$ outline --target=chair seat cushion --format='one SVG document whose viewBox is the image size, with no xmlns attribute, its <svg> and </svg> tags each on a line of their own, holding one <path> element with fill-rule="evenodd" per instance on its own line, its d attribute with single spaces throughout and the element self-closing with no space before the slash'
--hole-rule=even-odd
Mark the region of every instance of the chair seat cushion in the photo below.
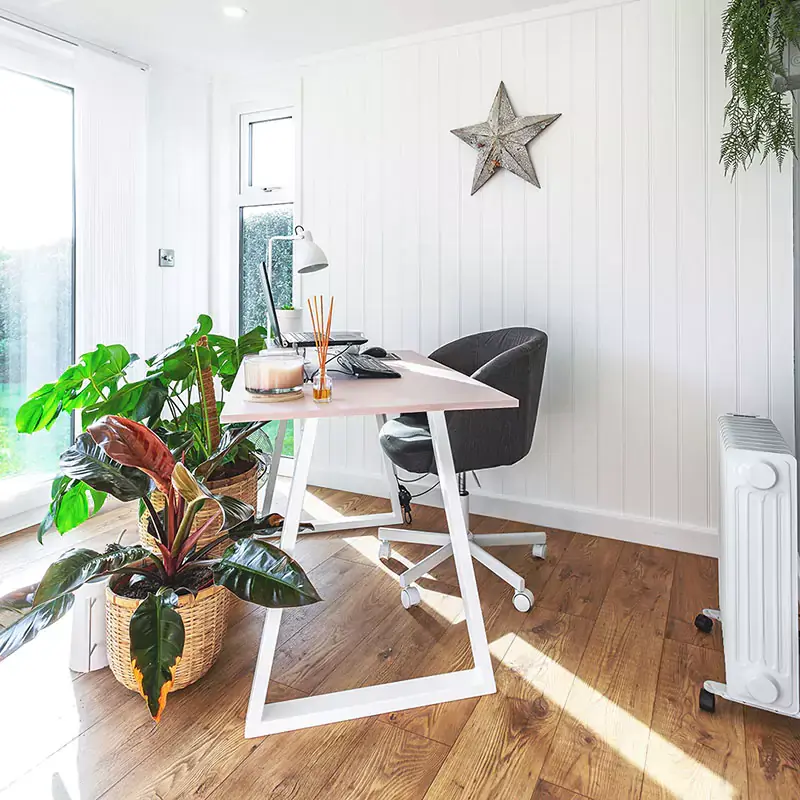
<svg viewBox="0 0 800 800">
<path fill-rule="evenodd" d="M 426 414 L 406 414 L 386 422 L 381 429 L 379 437 L 381 446 L 392 463 L 406 471 L 418 474 L 434 472 L 434 456 L 432 442 Z"/>
</svg>

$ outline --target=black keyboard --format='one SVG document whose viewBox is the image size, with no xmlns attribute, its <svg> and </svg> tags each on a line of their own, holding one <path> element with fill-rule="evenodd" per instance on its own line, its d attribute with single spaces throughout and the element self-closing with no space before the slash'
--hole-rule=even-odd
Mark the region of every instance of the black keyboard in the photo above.
<svg viewBox="0 0 800 800">
<path fill-rule="evenodd" d="M 377 358 L 363 354 L 357 355 L 346 353 L 338 356 L 338 361 L 344 370 L 358 378 L 400 378 L 401 374 L 387 365 Z"/>
</svg>

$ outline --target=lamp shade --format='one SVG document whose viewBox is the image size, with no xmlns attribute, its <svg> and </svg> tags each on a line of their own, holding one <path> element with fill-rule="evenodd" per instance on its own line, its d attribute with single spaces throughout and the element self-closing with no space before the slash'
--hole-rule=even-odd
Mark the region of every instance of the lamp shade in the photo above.
<svg viewBox="0 0 800 800">
<path fill-rule="evenodd" d="M 307 230 L 302 230 L 295 241 L 294 248 L 294 263 L 295 271 L 300 274 L 305 274 L 315 272 L 328 267 L 328 259 L 324 252 L 314 241 L 311 232 Z"/>
</svg>

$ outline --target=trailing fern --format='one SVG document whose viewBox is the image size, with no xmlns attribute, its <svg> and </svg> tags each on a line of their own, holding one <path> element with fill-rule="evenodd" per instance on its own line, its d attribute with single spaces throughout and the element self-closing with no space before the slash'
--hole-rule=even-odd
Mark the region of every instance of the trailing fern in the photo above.
<svg viewBox="0 0 800 800">
<path fill-rule="evenodd" d="M 785 46 L 790 42 L 798 43 L 800 36 L 800 6 L 793 0 L 731 0 L 723 18 L 723 52 L 725 56 L 725 79 L 731 91 L 731 98 L 726 107 L 724 118 L 727 129 L 722 138 L 720 159 L 726 174 L 734 175 L 739 167 L 748 168 L 757 153 L 761 153 L 762 161 L 772 152 L 781 166 L 786 155 L 795 153 L 794 127 L 790 97 L 775 90 L 772 83 L 776 75 L 787 77 L 783 62 Z"/>
</svg>

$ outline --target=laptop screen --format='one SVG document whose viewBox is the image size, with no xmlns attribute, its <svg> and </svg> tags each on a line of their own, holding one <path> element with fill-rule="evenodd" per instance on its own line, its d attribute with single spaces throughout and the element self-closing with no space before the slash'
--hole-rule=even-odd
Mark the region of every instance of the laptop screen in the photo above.
<svg viewBox="0 0 800 800">
<path fill-rule="evenodd" d="M 268 275 L 268 269 L 266 263 L 262 261 L 260 265 L 262 284 L 266 301 L 269 327 L 272 338 L 282 343 L 283 339 L 278 321 L 274 300 Z"/>
</svg>

